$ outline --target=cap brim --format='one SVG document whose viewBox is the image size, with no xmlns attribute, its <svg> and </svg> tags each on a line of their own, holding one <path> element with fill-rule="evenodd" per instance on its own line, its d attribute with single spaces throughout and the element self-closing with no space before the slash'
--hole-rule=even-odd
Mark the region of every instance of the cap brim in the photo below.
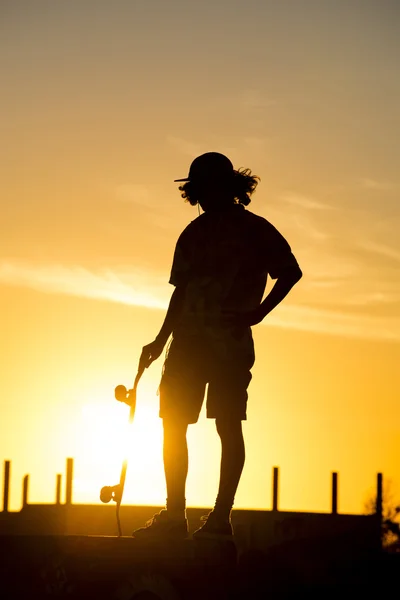
<svg viewBox="0 0 400 600">
<path fill-rule="evenodd" d="M 190 180 L 189 178 L 182 178 L 184 179 L 179 179 L 173 181 L 175 182 L 186 182 Z"/>
</svg>

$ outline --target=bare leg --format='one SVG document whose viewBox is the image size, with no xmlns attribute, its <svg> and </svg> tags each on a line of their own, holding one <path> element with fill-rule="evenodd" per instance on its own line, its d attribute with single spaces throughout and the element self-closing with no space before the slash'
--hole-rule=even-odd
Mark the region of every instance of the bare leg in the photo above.
<svg viewBox="0 0 400 600">
<path fill-rule="evenodd" d="M 185 489 L 188 470 L 188 452 L 186 435 L 188 427 L 186 423 L 174 422 L 164 419 L 163 423 L 164 431 L 163 458 L 167 492 L 167 509 L 171 516 L 183 516 L 185 509 Z"/>
<path fill-rule="evenodd" d="M 229 520 L 230 513 L 233 505 L 236 492 L 239 483 L 245 460 L 245 448 L 242 429 L 242 424 L 240 420 L 226 420 L 222 421 L 217 419 L 216 422 L 217 431 L 221 439 L 222 452 L 221 459 L 220 480 L 218 494 L 214 510 L 216 514 L 226 521 Z"/>
</svg>

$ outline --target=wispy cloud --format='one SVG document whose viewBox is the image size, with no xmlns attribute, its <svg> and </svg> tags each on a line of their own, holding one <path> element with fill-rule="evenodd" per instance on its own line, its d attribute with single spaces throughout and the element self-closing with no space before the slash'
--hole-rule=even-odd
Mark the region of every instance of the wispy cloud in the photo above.
<svg viewBox="0 0 400 600">
<path fill-rule="evenodd" d="M 261 93 L 259 89 L 246 89 L 240 96 L 240 102 L 244 108 L 253 110 L 254 109 L 263 109 L 272 106 L 276 104 L 276 100 L 272 98 L 268 98 L 265 94 Z"/>
<path fill-rule="evenodd" d="M 22 262 L 2 261 L 0 265 L 0 283 L 31 288 L 35 290 L 50 293 L 57 293 L 110 301 L 152 308 L 165 308 L 167 304 L 163 283 L 154 275 L 149 279 L 144 272 L 129 270 L 121 270 L 99 269 L 94 272 L 80 266 L 50 265 L 34 265 Z"/>
<path fill-rule="evenodd" d="M 246 147 L 247 148 L 258 153 L 262 155 L 265 152 L 266 148 L 266 138 L 265 138 L 253 136 L 249 137 L 245 137 L 243 140 Z"/>
<path fill-rule="evenodd" d="M 125 202 L 133 202 L 147 206 L 148 206 L 150 197 L 151 196 L 149 188 L 147 186 L 140 184 L 132 184 L 121 184 L 116 187 L 115 192 L 116 199 Z"/>
<path fill-rule="evenodd" d="M 304 306 L 299 306 L 287 304 L 283 304 L 265 320 L 265 324 L 286 328 L 344 337 L 364 339 L 400 342 L 400 318 L 394 318 L 374 317 L 366 315 L 352 314 Z"/>
<path fill-rule="evenodd" d="M 353 306 L 379 306 L 400 303 L 400 288 L 397 292 L 377 291 L 367 292 L 350 295 L 342 301 L 342 305 Z"/>
<path fill-rule="evenodd" d="M 282 206 L 281 202 L 275 200 L 273 204 L 269 205 L 268 209 L 265 213 L 266 218 L 272 222 L 280 230 L 280 223 L 285 228 L 281 231 L 286 235 L 290 235 L 290 241 L 295 240 L 299 243 L 309 246 L 311 242 L 323 242 L 331 237 L 330 229 L 326 219 L 317 219 L 316 216 L 322 214 L 322 212 L 311 211 L 298 208 L 294 208 L 290 210 Z"/>
<path fill-rule="evenodd" d="M 286 193 L 281 196 L 282 200 L 289 204 L 297 206 L 304 209 L 317 210 L 329 210 L 333 209 L 333 207 L 325 203 L 320 202 L 320 201 L 310 197 L 294 193 Z"/>
<path fill-rule="evenodd" d="M 189 156 L 193 158 L 194 157 L 201 154 L 207 150 L 201 145 L 195 142 L 181 138 L 172 136 L 167 136 L 167 142 L 176 149 L 184 154 Z"/>
<path fill-rule="evenodd" d="M 373 242 L 364 242 L 359 244 L 359 247 L 371 253 L 380 255 L 400 262 L 400 251 L 390 246 Z"/>
<path fill-rule="evenodd" d="M 289 216 L 291 217 L 286 217 L 287 222 L 291 221 L 293 229 L 295 229 L 298 234 L 308 240 L 308 243 L 313 242 L 322 242 L 327 240 L 332 236 L 325 227 L 319 224 L 307 214 L 301 214 L 297 212 Z"/>
<path fill-rule="evenodd" d="M 363 188 L 371 190 L 384 191 L 388 191 L 392 190 L 397 186 L 393 182 L 385 181 L 381 181 L 369 178 L 360 178 L 360 184 Z"/>
<path fill-rule="evenodd" d="M 168 205 L 165 201 L 165 196 L 157 185 L 150 184 L 148 185 L 133 183 L 124 183 L 114 186 L 110 191 L 114 198 L 122 203 L 130 205 L 135 209 L 135 214 L 136 226 L 138 226 L 138 221 L 142 221 L 147 220 L 151 222 L 151 227 L 148 232 L 148 240 L 154 233 L 156 226 L 167 230 L 174 222 L 174 216 L 169 209 Z"/>
<path fill-rule="evenodd" d="M 171 290 L 164 277 L 152 272 L 124 269 L 104 269 L 90 270 L 79 266 L 53 265 L 37 265 L 9 260 L 0 263 L 0 283 L 25 287 L 47 293 L 63 294 L 108 301 L 143 307 L 166 310 Z M 393 341 L 400 342 L 400 318 L 377 317 L 361 314 L 348 314 L 344 311 L 337 311 L 287 303 L 283 303 L 264 320 L 264 325 L 288 329 L 355 338 Z"/>
</svg>

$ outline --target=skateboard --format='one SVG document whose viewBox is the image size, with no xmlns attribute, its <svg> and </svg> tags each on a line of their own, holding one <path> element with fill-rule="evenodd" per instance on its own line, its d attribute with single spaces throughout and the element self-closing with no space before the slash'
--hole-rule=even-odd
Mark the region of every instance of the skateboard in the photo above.
<svg viewBox="0 0 400 600">
<path fill-rule="evenodd" d="M 118 531 L 118 537 L 122 537 L 122 530 L 120 520 L 120 507 L 124 490 L 128 461 L 126 457 L 125 457 L 122 464 L 119 483 L 113 486 L 104 486 L 100 492 L 100 500 L 104 503 L 109 503 L 111 500 L 116 502 L 116 511 Z M 128 391 L 124 385 L 118 385 L 114 391 L 115 399 L 126 404 L 130 407 L 129 418 L 129 424 L 132 424 L 135 416 L 137 388 L 139 381 L 145 369 L 145 367 L 141 361 L 135 378 L 133 387 Z"/>
</svg>

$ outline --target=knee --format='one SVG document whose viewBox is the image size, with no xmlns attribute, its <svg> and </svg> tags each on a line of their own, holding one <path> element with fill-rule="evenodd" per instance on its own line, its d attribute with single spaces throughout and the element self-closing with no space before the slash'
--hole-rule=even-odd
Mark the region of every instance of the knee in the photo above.
<svg viewBox="0 0 400 600">
<path fill-rule="evenodd" d="M 163 422 L 164 439 L 173 440 L 186 439 L 187 428 L 188 426 L 186 423 L 175 420 L 164 419 Z"/>
<path fill-rule="evenodd" d="M 243 437 L 242 430 L 242 421 L 238 419 L 231 419 L 233 420 L 226 419 L 222 420 L 220 419 L 216 419 L 216 428 L 221 440 L 230 440 L 228 439 L 236 440 Z"/>
</svg>

